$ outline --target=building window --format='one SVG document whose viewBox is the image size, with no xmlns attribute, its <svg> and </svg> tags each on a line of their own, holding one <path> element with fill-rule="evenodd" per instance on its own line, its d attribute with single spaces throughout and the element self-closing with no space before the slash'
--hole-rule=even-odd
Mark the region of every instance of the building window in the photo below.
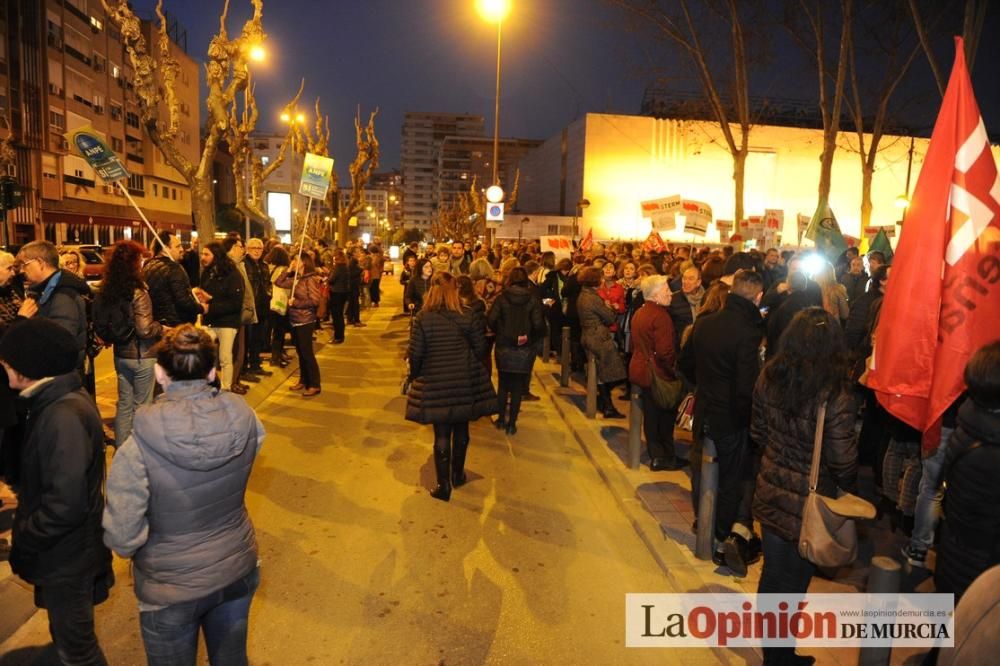
<svg viewBox="0 0 1000 666">
<path fill-rule="evenodd" d="M 122 117 L 123 109 L 121 105 L 116 103 L 112 102 L 110 109 L 110 116 L 112 120 L 120 121 Z"/>
<path fill-rule="evenodd" d="M 63 130 L 65 130 L 66 125 L 65 116 L 61 113 L 51 110 L 50 109 L 49 120 L 50 126 Z"/>
<path fill-rule="evenodd" d="M 84 174 L 83 170 L 79 169 L 74 169 L 74 176 L 78 178 L 83 178 Z"/>
<path fill-rule="evenodd" d="M 154 196 L 158 196 L 159 192 L 158 188 L 158 184 L 154 183 L 152 187 Z"/>
<path fill-rule="evenodd" d="M 137 192 L 144 196 L 144 176 L 132 173 L 128 179 L 128 187 L 131 193 L 135 193 Z"/>
<path fill-rule="evenodd" d="M 105 72 L 107 67 L 107 61 L 105 57 L 95 51 L 92 58 L 93 62 L 93 67 L 96 72 Z"/>
<path fill-rule="evenodd" d="M 165 186 L 162 189 L 162 195 L 164 199 L 169 199 L 169 190 L 171 189 Z"/>
<path fill-rule="evenodd" d="M 110 38 L 116 41 L 120 41 L 121 39 L 120 33 L 117 28 L 112 25 L 108 27 L 108 34 Z"/>
<path fill-rule="evenodd" d="M 112 149 L 116 152 L 122 152 L 124 148 L 124 144 L 122 139 L 115 137 L 111 137 Z"/>
<path fill-rule="evenodd" d="M 95 16 L 90 16 L 90 24 L 92 28 L 95 32 L 100 32 L 103 28 L 103 22 Z"/>
<path fill-rule="evenodd" d="M 261 157 L 261 161 L 262 165 L 267 166 L 270 162 L 270 157 L 266 155 L 262 156 Z"/>
<path fill-rule="evenodd" d="M 138 129 L 140 127 L 139 120 L 139 116 L 135 113 L 130 111 L 126 113 L 126 124 L 131 127 Z"/>
<path fill-rule="evenodd" d="M 121 79 L 121 71 L 120 67 L 116 64 L 112 63 L 110 69 L 112 78 L 117 79 Z"/>
<path fill-rule="evenodd" d="M 178 196 L 178 192 L 176 188 L 171 188 L 172 192 L 172 198 L 173 200 L 177 200 Z"/>
</svg>

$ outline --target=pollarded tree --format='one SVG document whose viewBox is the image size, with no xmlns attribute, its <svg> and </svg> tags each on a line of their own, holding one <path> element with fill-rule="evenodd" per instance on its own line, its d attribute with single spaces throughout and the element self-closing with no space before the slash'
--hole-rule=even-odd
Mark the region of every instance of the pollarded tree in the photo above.
<svg viewBox="0 0 1000 666">
<path fill-rule="evenodd" d="M 468 244 L 473 244 L 483 228 L 487 203 L 484 191 L 478 185 L 477 177 L 474 176 L 469 189 L 455 196 L 451 202 L 439 207 L 437 220 L 432 224 L 431 232 L 436 240 L 460 240 Z M 506 202 L 509 211 L 515 207 L 518 199 L 520 173 L 518 168 L 515 172 L 514 183 Z"/>
<path fill-rule="evenodd" d="M 140 115 L 145 130 L 168 164 L 180 173 L 189 186 L 196 229 L 201 238 L 212 238 L 215 231 L 215 212 L 212 165 L 220 141 L 224 138 L 230 123 L 229 109 L 237 95 L 245 90 L 248 82 L 251 49 L 265 40 L 262 24 L 263 0 L 251 0 L 254 10 L 238 37 L 230 38 L 226 28 L 229 0 L 225 0 L 218 31 L 209 44 L 205 68 L 208 91 L 204 143 L 198 163 L 189 160 L 178 146 L 181 110 L 176 88 L 180 65 L 171 53 L 167 24 L 162 9 L 162 0 L 158 0 L 156 11 L 159 22 L 154 57 L 141 31 L 141 22 L 126 0 L 101 0 L 109 19 L 120 30 L 124 46 L 135 75 L 134 86 L 139 101 Z"/>
</svg>

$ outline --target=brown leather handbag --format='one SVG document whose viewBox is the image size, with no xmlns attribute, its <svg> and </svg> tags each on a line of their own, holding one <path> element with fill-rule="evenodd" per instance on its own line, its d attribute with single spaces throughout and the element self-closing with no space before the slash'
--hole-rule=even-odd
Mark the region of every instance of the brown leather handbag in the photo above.
<svg viewBox="0 0 1000 666">
<path fill-rule="evenodd" d="M 809 480 L 809 491 L 803 510 L 798 548 L 800 556 L 822 567 L 838 567 L 850 564 L 857 556 L 857 534 L 855 518 L 870 519 L 876 515 L 875 507 L 864 499 L 843 491 L 836 499 L 817 494 L 817 489 L 826 411 L 826 402 L 819 407 L 814 440 L 814 447 Z"/>
</svg>

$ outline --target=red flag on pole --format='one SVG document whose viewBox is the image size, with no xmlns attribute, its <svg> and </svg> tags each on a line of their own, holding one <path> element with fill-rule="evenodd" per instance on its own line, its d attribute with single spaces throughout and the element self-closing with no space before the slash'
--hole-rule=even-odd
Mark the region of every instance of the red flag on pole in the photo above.
<svg viewBox="0 0 1000 666">
<path fill-rule="evenodd" d="M 868 383 L 888 412 L 924 433 L 927 439 L 936 436 L 941 415 L 964 390 L 963 373 L 967 361 L 977 349 L 1000 336 L 1000 178 L 967 70 L 962 39 L 956 38 L 956 55 L 953 69 L 897 248 L 875 338 L 873 362 Z"/>
<path fill-rule="evenodd" d="M 579 249 L 584 252 L 591 250 L 593 243 L 593 239 L 592 226 L 588 231 L 586 235 L 580 244 Z"/>
</svg>

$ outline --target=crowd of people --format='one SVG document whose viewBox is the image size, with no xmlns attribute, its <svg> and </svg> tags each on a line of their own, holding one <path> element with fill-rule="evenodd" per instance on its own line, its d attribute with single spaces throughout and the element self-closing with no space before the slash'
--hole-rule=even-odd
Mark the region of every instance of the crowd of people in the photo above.
<svg viewBox="0 0 1000 666">
<path fill-rule="evenodd" d="M 434 498 L 446 502 L 465 483 L 471 421 L 493 415 L 496 428 L 515 438 L 524 402 L 540 399 L 531 390 L 533 364 L 549 338 L 551 353 L 560 354 L 566 327 L 572 368 L 581 373 L 592 359 L 596 370 L 598 410 L 604 420 L 622 419 L 617 403 L 638 394 L 650 471 L 691 470 L 696 530 L 702 450 L 711 443 L 721 469 L 712 531 L 718 546 L 712 560 L 739 576 L 763 556 L 760 592 L 805 592 L 817 568 L 797 548 L 817 424 L 824 447 L 816 489 L 824 495 L 859 491 L 859 465 L 873 469 L 872 499 L 911 540 L 900 556 L 920 568 L 937 540 L 936 585 L 960 598 L 977 576 L 1000 560 L 1000 496 L 993 478 L 1000 467 L 1000 341 L 980 350 L 966 368 L 967 391 L 948 412 L 938 444 L 921 448 L 920 434 L 889 415 L 864 383 L 890 267 L 880 252 L 848 251 L 832 262 L 813 254 L 679 246 L 661 250 L 620 242 L 558 257 L 534 242 L 473 247 L 458 241 L 440 247 L 411 244 L 402 254 L 403 312 L 409 319 L 405 419 L 433 426 Z M 109 248 L 102 282 L 92 289 L 72 261 L 45 240 L 29 243 L 15 256 L 0 252 L 0 360 L 10 381 L 0 384 L 3 474 L 19 495 L 10 560 L 14 572 L 35 586 L 37 604 L 48 609 L 53 642 L 66 663 L 105 663 L 93 629 L 93 610 L 114 583 L 109 549 L 133 560 L 142 634 L 150 663 L 193 663 L 200 628 L 213 663 L 245 660 L 246 618 L 259 579 L 255 541 L 242 496 L 265 430 L 241 396 L 256 381 L 289 363 L 285 342 L 291 337 L 301 370 L 292 389 L 306 399 L 322 392 L 314 344 L 323 320 L 331 319 L 331 345 L 343 343 L 349 326 L 362 327 L 361 306 L 379 307 L 386 259 L 378 245 L 290 247 L 234 234 L 185 250 L 178 236 L 164 231 L 149 248 L 124 240 Z M 93 360 L 105 348 L 112 355 L 119 388 L 113 439 L 105 436 L 93 397 Z M 766 649 L 765 664 L 810 663 L 790 650 Z M 692 444 L 685 458 L 674 445 L 675 425 L 692 429 Z M 105 443 L 117 448 L 104 490 Z"/>
</svg>

